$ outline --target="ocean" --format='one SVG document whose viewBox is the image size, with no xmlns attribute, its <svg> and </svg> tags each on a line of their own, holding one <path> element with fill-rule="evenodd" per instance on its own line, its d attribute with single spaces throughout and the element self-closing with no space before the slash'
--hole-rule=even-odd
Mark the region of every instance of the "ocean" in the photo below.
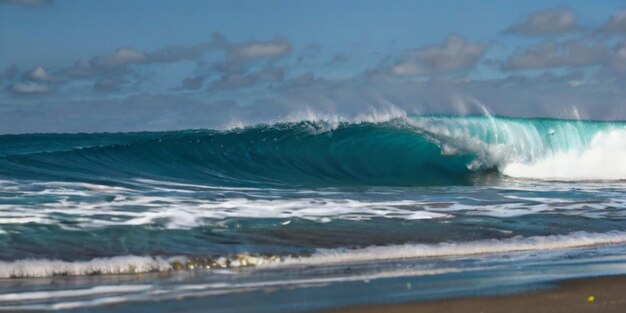
<svg viewBox="0 0 626 313">
<path fill-rule="evenodd" d="M 376 121 L 305 121 L 258 125 L 226 130 L 192 130 L 165 132 L 77 134 L 0 135 L 0 311 L 143 312 L 301 312 L 351 305 L 401 302 L 515 292 L 521 290 L 548 288 L 554 280 L 626 273 L 626 122 L 612 122 L 472 116 L 420 115 Z"/>
</svg>

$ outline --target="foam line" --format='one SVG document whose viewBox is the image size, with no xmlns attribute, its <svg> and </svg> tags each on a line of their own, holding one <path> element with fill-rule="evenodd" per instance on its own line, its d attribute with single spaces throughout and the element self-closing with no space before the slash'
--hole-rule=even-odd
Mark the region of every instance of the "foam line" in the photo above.
<svg viewBox="0 0 626 313">
<path fill-rule="evenodd" d="M 615 231 L 604 233 L 590 233 L 581 231 L 563 235 L 559 235 L 524 237 L 515 237 L 507 239 L 497 240 L 496 239 L 454 243 L 424 244 L 411 244 L 387 246 L 375 246 L 359 249 L 336 249 L 320 250 L 309 257 L 301 258 L 288 258 L 282 263 L 292 265 L 311 265 L 334 264 L 367 262 L 402 259 L 445 257 L 457 257 L 487 254 L 550 250 L 585 247 L 597 245 L 626 243 L 626 232 Z"/>
<path fill-rule="evenodd" d="M 321 249 L 311 255 L 301 256 L 258 256 L 246 254 L 200 258 L 175 257 L 167 259 L 160 257 L 122 256 L 107 258 L 98 258 L 88 261 L 80 261 L 70 262 L 54 260 L 20 260 L 9 262 L 0 262 L 0 278 L 48 277 L 61 275 L 68 276 L 120 274 L 131 274 L 151 272 L 163 272 L 177 270 L 252 267 L 308 266 L 312 265 L 319 266 L 418 258 L 459 257 L 476 255 L 549 250 L 585 247 L 597 245 L 626 243 L 626 232 L 613 231 L 605 233 L 576 232 L 564 235 L 517 237 L 499 240 L 494 239 L 464 242 L 429 244 L 410 244 L 386 246 L 375 246 L 357 249 Z"/>
<path fill-rule="evenodd" d="M 97 258 L 87 261 L 81 261 L 69 262 L 56 260 L 34 259 L 21 260 L 6 262 L 0 262 L 0 278 L 48 277 L 53 276 L 75 276 L 100 274 L 104 275 L 111 274 L 130 274 L 152 272 L 160 272 L 172 270 L 171 264 L 165 259 L 158 257 L 124 256 L 117 256 L 109 258 Z"/>
</svg>

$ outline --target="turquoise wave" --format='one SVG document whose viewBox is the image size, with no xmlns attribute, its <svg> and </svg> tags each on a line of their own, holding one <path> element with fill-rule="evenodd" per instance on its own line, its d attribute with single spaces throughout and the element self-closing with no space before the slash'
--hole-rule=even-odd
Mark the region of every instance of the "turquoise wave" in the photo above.
<svg viewBox="0 0 626 313">
<path fill-rule="evenodd" d="M 254 126 L 226 131 L 200 130 L 164 132 L 101 134 L 41 134 L 0 136 L 0 179 L 60 180 L 94 182 L 118 182 L 126 179 L 141 178 L 231 186 L 318 186 L 385 185 L 407 186 L 422 185 L 455 185 L 470 184 L 479 176 L 491 173 L 510 162 L 531 162 L 559 152 L 585 149 L 599 132 L 625 129 L 626 123 L 545 119 L 528 119 L 480 116 L 413 116 L 384 122 L 336 123 L 307 121 Z"/>
</svg>

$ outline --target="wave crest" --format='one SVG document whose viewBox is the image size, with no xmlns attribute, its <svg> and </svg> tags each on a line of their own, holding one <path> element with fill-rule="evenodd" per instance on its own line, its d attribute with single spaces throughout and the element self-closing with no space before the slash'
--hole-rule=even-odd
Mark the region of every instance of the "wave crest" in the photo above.
<svg viewBox="0 0 626 313">
<path fill-rule="evenodd" d="M 336 120 L 306 121 L 249 127 L 225 131 L 203 130 L 155 133 L 72 135 L 36 135 L 0 136 L 0 176 L 13 179 L 49 179 L 100 183 L 103 177 L 122 179 L 141 178 L 229 186 L 271 186 L 420 185 L 452 185 L 473 184 L 475 177 L 487 169 L 495 169 L 511 177 L 543 179 L 581 180 L 594 179 L 601 180 L 626 179 L 626 123 L 539 119 L 526 119 L 483 116 L 419 116 L 407 117 L 393 112 L 371 117 L 372 121 L 353 122 Z"/>
</svg>

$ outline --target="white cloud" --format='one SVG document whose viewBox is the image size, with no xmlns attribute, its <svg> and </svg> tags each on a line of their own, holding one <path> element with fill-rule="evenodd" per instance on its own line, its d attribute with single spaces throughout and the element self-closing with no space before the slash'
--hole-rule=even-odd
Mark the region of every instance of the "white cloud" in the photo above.
<svg viewBox="0 0 626 313">
<path fill-rule="evenodd" d="M 109 55 L 95 56 L 88 60 L 83 59 L 78 61 L 72 66 L 67 68 L 63 71 L 66 76 L 77 78 L 98 77 L 124 74 L 128 72 L 128 67 L 134 64 L 143 63 L 148 60 L 148 55 L 144 52 L 131 48 L 124 47 L 118 49 L 113 53 Z"/>
<path fill-rule="evenodd" d="M 47 5 L 51 3 L 51 1 L 49 0 L 0 0 L 0 4 L 10 4 L 28 6 L 38 6 Z"/>
<path fill-rule="evenodd" d="M 583 39 L 579 40 L 570 40 L 562 42 L 548 42 L 535 45 L 530 47 L 524 51 L 509 58 L 506 62 L 503 67 L 506 70 L 535 69 L 561 67 L 579 67 L 597 65 L 603 63 L 610 54 L 610 50 L 603 42 L 587 41 Z"/>
<path fill-rule="evenodd" d="M 111 55 L 93 58 L 91 62 L 92 63 L 98 66 L 107 67 L 123 66 L 132 63 L 136 63 L 144 61 L 147 59 L 147 54 L 141 51 L 131 48 L 122 47 L 118 49 Z"/>
<path fill-rule="evenodd" d="M 258 83 L 267 82 L 275 82 L 282 81 L 284 77 L 284 68 L 269 68 L 254 72 L 245 74 L 241 73 L 228 73 L 222 76 L 219 80 L 215 81 L 211 84 L 210 89 L 214 91 L 237 88 L 243 88 L 252 86 Z"/>
<path fill-rule="evenodd" d="M 626 32 L 626 10 L 622 10 L 613 15 L 601 28 L 602 30 L 612 32 Z"/>
<path fill-rule="evenodd" d="M 37 67 L 30 71 L 27 75 L 27 77 L 31 80 L 43 82 L 51 82 L 57 80 L 56 78 L 49 74 L 45 68 L 41 66 L 37 66 Z"/>
<path fill-rule="evenodd" d="M 544 10 L 532 13 L 524 22 L 512 26 L 506 31 L 513 33 L 530 36 L 536 36 L 562 34 L 574 31 L 578 29 L 577 20 L 577 16 L 575 12 L 566 8 L 558 8 L 554 9 Z"/>
<path fill-rule="evenodd" d="M 234 73 L 242 70 L 247 62 L 280 58 L 291 51 L 291 45 L 286 39 L 278 39 L 267 41 L 250 41 L 237 44 L 232 44 L 221 35 L 214 33 L 212 40 L 189 46 L 170 46 L 150 52 L 145 52 L 134 48 L 126 47 L 117 49 L 113 54 L 103 55 L 77 61 L 74 65 L 63 70 L 64 74 L 70 77 L 81 79 L 99 77 L 123 76 L 130 73 L 133 65 L 146 65 L 162 63 L 173 63 L 188 60 L 201 60 L 203 56 L 211 52 L 224 52 L 228 58 L 223 62 L 215 64 L 211 69 L 221 72 Z M 192 89 L 199 88 L 200 79 L 187 80 L 187 85 L 182 88 Z"/>
<path fill-rule="evenodd" d="M 485 50 L 483 45 L 469 42 L 461 36 L 457 35 L 449 35 L 441 45 L 434 45 L 423 47 L 407 52 L 403 59 L 396 63 L 391 69 L 391 74 L 402 76 L 419 76 L 437 74 L 443 74 L 461 70 L 468 69 L 474 66 L 484 54 Z"/>
<path fill-rule="evenodd" d="M 20 94 L 37 94 L 46 93 L 50 92 L 50 88 L 47 85 L 35 82 L 19 82 L 11 85 L 10 90 L 15 93 Z"/>
<path fill-rule="evenodd" d="M 287 40 L 277 39 L 278 40 L 266 41 L 258 41 L 248 42 L 232 46 L 229 51 L 229 57 L 231 61 L 246 61 L 264 59 L 271 59 L 280 57 L 291 51 L 291 45 Z"/>
</svg>

